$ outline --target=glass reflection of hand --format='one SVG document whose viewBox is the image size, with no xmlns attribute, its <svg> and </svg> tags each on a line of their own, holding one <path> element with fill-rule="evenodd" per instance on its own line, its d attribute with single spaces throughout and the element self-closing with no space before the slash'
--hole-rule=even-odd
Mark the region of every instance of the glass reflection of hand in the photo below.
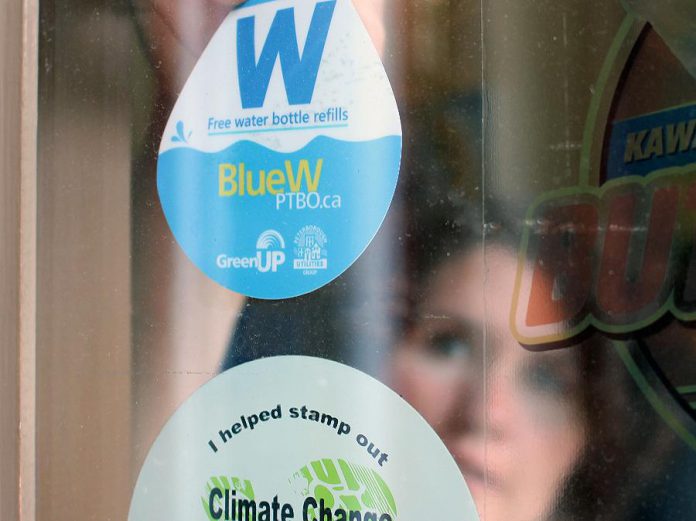
<svg viewBox="0 0 696 521">
<path fill-rule="evenodd" d="M 131 0 L 148 54 L 158 77 L 161 93 L 174 98 L 181 91 L 186 80 L 208 42 L 232 8 L 244 3 L 244 0 Z M 386 0 L 352 0 L 379 52 L 383 53 L 385 41 L 384 12 Z"/>
</svg>

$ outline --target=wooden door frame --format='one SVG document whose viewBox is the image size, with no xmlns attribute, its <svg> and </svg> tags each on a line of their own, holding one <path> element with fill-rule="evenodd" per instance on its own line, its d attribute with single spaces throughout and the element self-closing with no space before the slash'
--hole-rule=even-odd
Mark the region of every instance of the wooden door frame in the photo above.
<svg viewBox="0 0 696 521">
<path fill-rule="evenodd" d="M 34 519 L 35 480 L 34 469 L 35 368 L 36 176 L 38 40 L 38 0 L 8 1 L 3 2 L 0 56 L 0 174 L 0 372 L 0 461 L 4 462 L 0 470 L 0 519 L 30 521 Z"/>
</svg>

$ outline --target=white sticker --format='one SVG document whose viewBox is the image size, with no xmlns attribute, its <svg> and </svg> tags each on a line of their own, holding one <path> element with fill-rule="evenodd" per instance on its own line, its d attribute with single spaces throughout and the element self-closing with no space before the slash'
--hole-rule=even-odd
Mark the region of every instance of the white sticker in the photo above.
<svg viewBox="0 0 696 521">
<path fill-rule="evenodd" d="M 457 465 L 437 435 L 410 405 L 380 382 L 348 366 L 321 359 L 293 356 L 263 359 L 233 368 L 212 380 L 193 395 L 168 422 L 151 449 L 138 479 L 129 514 L 129 521 L 208 521 L 212 520 L 259 521 L 347 521 L 478 520 L 473 500 Z"/>
<path fill-rule="evenodd" d="M 230 13 L 211 40 L 189 78 L 173 110 L 163 136 L 158 159 L 158 187 L 162 208 L 175 238 L 192 261 L 213 280 L 230 289 L 256 298 L 277 299 L 302 295 L 323 286 L 344 272 L 364 251 L 383 222 L 395 191 L 401 157 L 402 133 L 396 101 L 379 56 L 351 0 L 251 0 Z"/>
</svg>

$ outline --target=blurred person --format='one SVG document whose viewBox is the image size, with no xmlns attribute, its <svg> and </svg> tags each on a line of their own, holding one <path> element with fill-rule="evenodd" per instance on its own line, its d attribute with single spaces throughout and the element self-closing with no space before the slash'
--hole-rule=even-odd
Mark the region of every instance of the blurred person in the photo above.
<svg viewBox="0 0 696 521">
<path fill-rule="evenodd" d="M 569 350 L 535 354 L 523 350 L 509 333 L 508 317 L 517 266 L 516 255 L 499 247 L 494 247 L 485 253 L 479 248 L 455 256 L 436 268 L 436 272 L 429 282 L 417 320 L 397 352 L 395 360 L 395 387 L 440 434 L 462 470 L 482 516 L 488 520 L 536 520 L 549 511 L 560 483 L 578 463 L 587 435 L 579 400 L 581 386 L 580 361 L 576 352 Z"/>
<path fill-rule="evenodd" d="M 444 260 L 430 261 L 416 299 L 417 305 L 410 325 L 394 356 L 392 383 L 395 389 L 423 415 L 439 434 L 461 468 L 483 521 L 537 521 L 595 519 L 610 521 L 676 519 L 673 512 L 681 512 L 679 519 L 695 519 L 694 502 L 681 496 L 678 491 L 694 472 L 684 472 L 683 464 L 694 470 L 694 456 L 650 407 L 605 338 L 597 334 L 586 335 L 575 344 L 548 351 L 527 351 L 511 334 L 510 312 L 518 262 L 517 251 L 508 245 L 512 240 L 475 241 L 466 246 L 452 238 L 464 234 L 460 227 L 449 225 L 453 232 L 440 249 Z M 674 461 L 681 461 L 680 470 L 675 472 Z"/>
</svg>

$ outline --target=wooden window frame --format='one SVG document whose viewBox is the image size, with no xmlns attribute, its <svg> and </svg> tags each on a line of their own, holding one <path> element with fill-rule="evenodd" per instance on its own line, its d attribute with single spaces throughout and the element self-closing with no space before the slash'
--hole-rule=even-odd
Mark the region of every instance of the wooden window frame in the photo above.
<svg viewBox="0 0 696 521">
<path fill-rule="evenodd" d="M 1 170 L 0 191 L 0 304 L 0 463 L 0 519 L 30 521 L 35 520 L 35 429 L 35 393 L 36 197 L 36 166 L 38 47 L 38 0 L 4 1 L 2 8 L 0 59 L 0 166 Z"/>
</svg>

